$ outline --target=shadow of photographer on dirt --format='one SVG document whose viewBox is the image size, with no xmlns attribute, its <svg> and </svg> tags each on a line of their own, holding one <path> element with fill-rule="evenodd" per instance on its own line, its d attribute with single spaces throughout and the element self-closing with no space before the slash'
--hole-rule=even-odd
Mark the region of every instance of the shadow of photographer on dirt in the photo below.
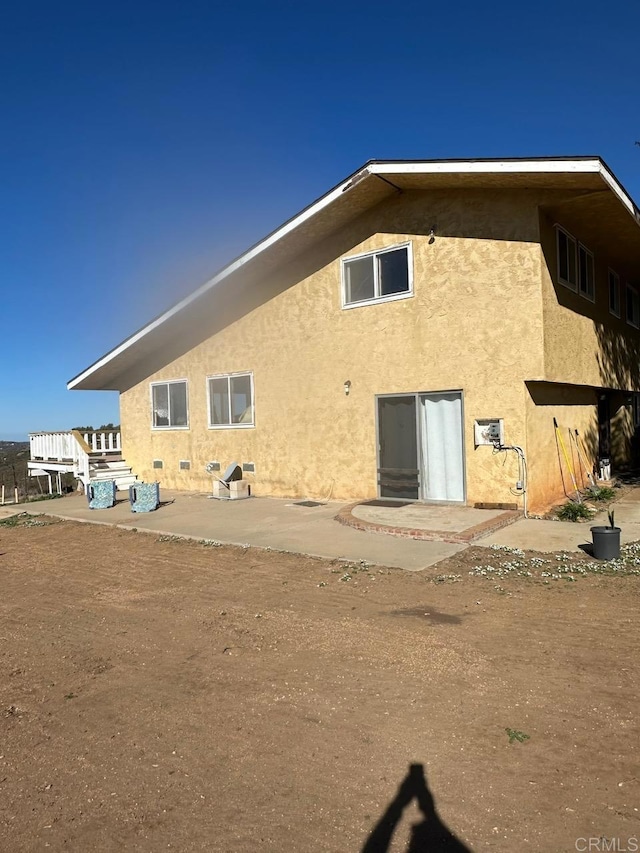
<svg viewBox="0 0 640 853">
<path fill-rule="evenodd" d="M 395 796 L 376 825 L 362 848 L 361 853 L 388 853 L 395 830 L 400 823 L 405 809 L 415 799 L 424 817 L 423 821 L 412 826 L 407 853 L 472 853 L 471 849 L 457 839 L 440 819 L 436 811 L 434 798 L 427 786 L 423 764 L 411 764 L 408 773 L 401 783 Z"/>
</svg>

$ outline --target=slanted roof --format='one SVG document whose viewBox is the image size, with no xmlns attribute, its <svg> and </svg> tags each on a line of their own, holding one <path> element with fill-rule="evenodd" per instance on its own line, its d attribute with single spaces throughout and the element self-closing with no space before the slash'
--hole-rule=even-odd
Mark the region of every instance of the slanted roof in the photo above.
<svg viewBox="0 0 640 853">
<path fill-rule="evenodd" d="M 428 189 L 559 189 L 605 193 L 608 199 L 607 210 L 628 235 L 632 231 L 633 240 L 640 239 L 640 212 L 631 198 L 600 157 L 578 157 L 507 159 L 398 161 L 372 160 L 227 265 L 195 291 L 149 322 L 68 382 L 67 389 L 90 390 L 122 390 L 122 377 L 134 366 L 162 348 L 191 317 L 195 318 L 217 286 L 258 265 L 268 271 L 286 262 L 370 208 L 401 190 Z"/>
</svg>

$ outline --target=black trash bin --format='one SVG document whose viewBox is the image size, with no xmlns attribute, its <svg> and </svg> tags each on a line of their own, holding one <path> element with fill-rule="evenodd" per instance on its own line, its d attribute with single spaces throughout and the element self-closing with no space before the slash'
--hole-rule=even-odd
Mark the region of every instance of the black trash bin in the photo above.
<svg viewBox="0 0 640 853">
<path fill-rule="evenodd" d="M 593 556 L 599 560 L 611 560 L 620 557 L 620 540 L 621 528 L 613 526 L 591 526 L 593 549 Z"/>
</svg>

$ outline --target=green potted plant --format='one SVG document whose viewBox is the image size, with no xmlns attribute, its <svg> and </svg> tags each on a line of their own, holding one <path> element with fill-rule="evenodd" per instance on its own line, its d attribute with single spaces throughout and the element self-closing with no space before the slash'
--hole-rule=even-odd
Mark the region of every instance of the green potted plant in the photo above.
<svg viewBox="0 0 640 853">
<path fill-rule="evenodd" d="M 609 526 L 591 526 L 593 549 L 593 555 L 596 559 L 603 560 L 617 559 L 620 555 L 620 539 L 621 529 L 615 526 L 614 511 L 609 509 L 608 516 Z"/>
</svg>

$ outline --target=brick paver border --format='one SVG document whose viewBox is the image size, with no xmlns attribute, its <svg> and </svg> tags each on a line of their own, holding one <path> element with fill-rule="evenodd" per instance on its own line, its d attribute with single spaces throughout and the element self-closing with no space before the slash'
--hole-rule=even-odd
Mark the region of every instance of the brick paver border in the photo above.
<svg viewBox="0 0 640 853">
<path fill-rule="evenodd" d="M 523 516 L 520 511 L 506 511 L 493 518 L 458 532 L 434 530 L 380 524 L 364 520 L 353 515 L 352 510 L 363 502 L 358 502 L 342 508 L 335 517 L 338 522 L 346 526 L 368 532 L 380 533 L 399 537 L 430 541 L 441 541 L 452 544 L 468 544 L 486 535 L 511 524 Z"/>
</svg>

